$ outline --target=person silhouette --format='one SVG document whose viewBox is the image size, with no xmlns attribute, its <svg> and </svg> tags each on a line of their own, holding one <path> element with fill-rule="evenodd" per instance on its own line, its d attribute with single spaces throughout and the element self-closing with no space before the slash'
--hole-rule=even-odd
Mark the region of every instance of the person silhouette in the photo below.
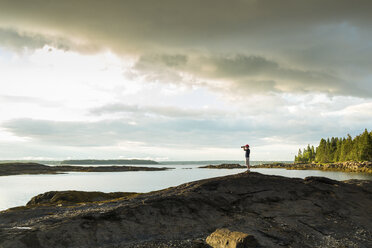
<svg viewBox="0 0 372 248">
<path fill-rule="evenodd" d="M 249 146 L 247 143 L 246 145 L 241 147 L 244 149 L 245 153 L 246 163 L 247 169 L 249 172 L 250 168 L 250 151 Z"/>
</svg>

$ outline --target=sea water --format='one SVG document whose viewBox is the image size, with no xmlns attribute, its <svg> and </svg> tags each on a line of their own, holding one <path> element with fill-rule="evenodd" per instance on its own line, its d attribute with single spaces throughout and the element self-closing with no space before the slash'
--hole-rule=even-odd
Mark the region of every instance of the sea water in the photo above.
<svg viewBox="0 0 372 248">
<path fill-rule="evenodd" d="M 214 162 L 208 161 L 202 162 L 179 162 L 175 163 L 169 162 L 157 165 L 137 165 L 137 166 L 160 167 L 168 167 L 173 169 L 162 171 L 141 171 L 119 172 L 73 172 L 64 174 L 44 175 L 28 175 L 0 176 L 0 210 L 4 210 L 12 207 L 24 205 L 34 196 L 49 191 L 76 190 L 86 191 L 119 192 L 149 192 L 179 185 L 184 183 L 202 179 L 210 178 L 240 173 L 245 171 L 245 169 L 203 169 L 197 167 L 209 164 L 218 164 L 223 161 Z M 271 168 L 253 168 L 251 171 L 272 175 L 277 175 L 289 177 L 304 178 L 310 176 L 321 176 L 330 178 L 336 180 L 361 179 L 366 180 L 372 180 L 372 175 L 360 173 L 352 173 L 312 170 L 290 170 Z M 259 162 L 252 162 L 252 164 L 259 164 Z"/>
</svg>

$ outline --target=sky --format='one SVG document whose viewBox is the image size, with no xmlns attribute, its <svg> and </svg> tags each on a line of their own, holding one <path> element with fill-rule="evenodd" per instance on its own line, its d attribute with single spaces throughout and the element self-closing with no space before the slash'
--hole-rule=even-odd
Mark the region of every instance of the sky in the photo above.
<svg viewBox="0 0 372 248">
<path fill-rule="evenodd" d="M 0 160 L 13 159 L 61 160 L 66 159 L 120 159 L 133 158 L 162 160 L 243 160 L 245 155 L 240 146 L 247 144 L 251 145 L 251 160 L 292 160 L 299 149 L 309 145 L 318 145 L 320 138 L 352 136 L 372 127 L 372 2 L 361 0 L 356 2 L 344 0 L 202 0 L 159 0 L 155 1 L 133 0 L 63 0 L 0 0 Z"/>
</svg>

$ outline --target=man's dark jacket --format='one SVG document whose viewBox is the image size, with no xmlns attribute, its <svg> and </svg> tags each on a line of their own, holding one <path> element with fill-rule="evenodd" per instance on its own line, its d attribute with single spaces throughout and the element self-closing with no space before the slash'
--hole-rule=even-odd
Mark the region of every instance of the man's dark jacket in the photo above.
<svg viewBox="0 0 372 248">
<path fill-rule="evenodd" d="M 249 148 L 246 150 L 245 157 L 248 158 L 250 157 L 250 150 Z"/>
</svg>

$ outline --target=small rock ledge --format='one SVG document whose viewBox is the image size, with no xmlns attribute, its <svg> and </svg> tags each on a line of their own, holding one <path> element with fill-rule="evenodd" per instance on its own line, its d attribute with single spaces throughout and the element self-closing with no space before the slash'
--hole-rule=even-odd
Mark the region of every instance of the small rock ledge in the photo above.
<svg viewBox="0 0 372 248">
<path fill-rule="evenodd" d="M 218 169 L 245 169 L 248 167 L 244 166 L 243 166 L 239 164 L 221 164 L 219 165 L 210 165 L 198 167 L 199 168 Z"/>
</svg>

